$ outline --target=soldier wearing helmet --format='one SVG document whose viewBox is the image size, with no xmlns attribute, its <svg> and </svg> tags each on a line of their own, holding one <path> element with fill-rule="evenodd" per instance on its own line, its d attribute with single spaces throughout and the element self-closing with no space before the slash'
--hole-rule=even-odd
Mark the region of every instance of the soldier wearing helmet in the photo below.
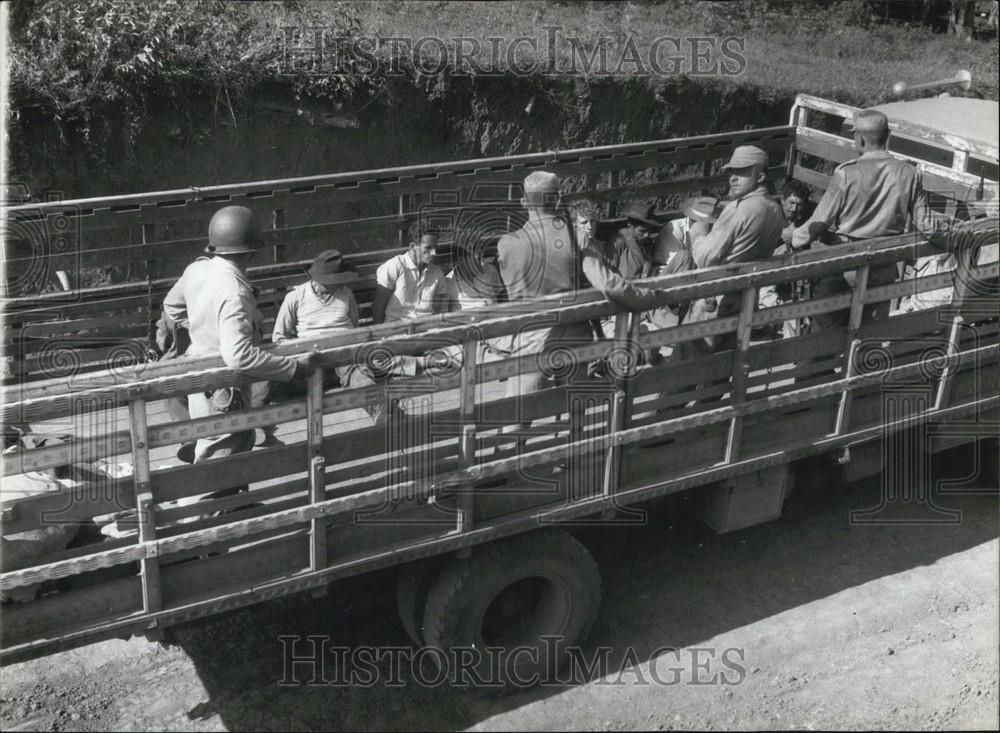
<svg viewBox="0 0 1000 733">
<path fill-rule="evenodd" d="M 254 215 L 249 209 L 239 206 L 227 206 L 214 213 L 209 225 L 209 241 L 205 250 L 212 259 L 200 259 L 189 265 L 167 295 L 163 303 L 164 313 L 179 326 L 187 329 L 191 343 L 185 355 L 191 358 L 221 356 L 226 365 L 248 379 L 235 386 L 188 395 L 188 408 L 193 419 L 250 407 L 250 380 L 272 380 L 285 382 L 306 377 L 314 356 L 295 358 L 273 354 L 262 350 L 262 322 L 245 269 L 260 244 Z M 224 456 L 252 450 L 255 433 L 251 430 L 197 440 L 194 461 L 199 462 L 214 456 Z"/>
</svg>

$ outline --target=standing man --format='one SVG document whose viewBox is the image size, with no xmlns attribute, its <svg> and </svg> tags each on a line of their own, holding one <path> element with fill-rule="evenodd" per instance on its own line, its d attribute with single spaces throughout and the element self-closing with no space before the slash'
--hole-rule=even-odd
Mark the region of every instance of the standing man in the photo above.
<svg viewBox="0 0 1000 733">
<path fill-rule="evenodd" d="M 780 206 L 768 195 L 766 186 L 768 161 L 767 153 L 757 146 L 738 146 L 723 170 L 729 172 L 729 199 L 713 226 L 706 220 L 695 221 L 690 228 L 692 258 L 697 268 L 763 259 L 771 256 L 780 238 L 785 223 Z M 731 316 L 739 312 L 739 294 L 725 293 L 721 299 L 707 298 L 693 302 L 685 318 L 685 323 Z M 709 353 L 735 348 L 736 338 L 735 333 L 728 333 L 717 337 L 707 337 L 704 341 Z M 702 352 L 699 341 L 689 342 L 696 351 Z"/>
<path fill-rule="evenodd" d="M 179 327 L 187 329 L 191 341 L 186 357 L 221 356 L 226 366 L 239 372 L 247 380 L 234 386 L 188 395 L 188 406 L 192 419 L 247 409 L 251 402 L 250 380 L 271 380 L 287 382 L 293 379 L 305 379 L 315 358 L 311 355 L 295 358 L 271 354 L 262 350 L 262 323 L 245 270 L 260 242 L 254 215 L 248 208 L 228 205 L 216 212 L 210 220 L 207 253 L 214 256 L 209 260 L 199 260 L 189 266 L 164 299 L 164 312 Z M 226 456 L 252 450 L 255 431 L 249 430 L 198 440 L 193 462 L 201 462 L 215 456 Z"/>
<path fill-rule="evenodd" d="M 528 211 L 528 220 L 519 230 L 503 236 L 498 243 L 498 262 L 501 276 L 510 301 L 529 300 L 552 294 L 576 291 L 580 285 L 580 266 L 577 252 L 573 244 L 573 225 L 560 210 L 560 180 L 554 173 L 536 170 L 524 179 L 524 194 L 520 204 Z M 593 340 L 589 323 L 563 325 L 520 332 L 513 337 L 511 347 L 512 356 L 539 354 L 539 362 L 543 367 L 557 345 L 569 346 Z M 507 396 L 526 394 L 544 389 L 548 380 L 544 373 L 533 372 L 508 379 Z"/>
<path fill-rule="evenodd" d="M 924 233 L 933 232 L 935 223 L 928 206 L 920 172 L 915 166 L 891 156 L 887 148 L 889 137 L 888 119 L 882 112 L 868 109 L 855 114 L 854 141 L 859 157 L 838 166 L 830 180 L 830 184 L 809 220 L 794 230 L 790 244 L 795 251 L 814 246 L 830 246 L 817 241 L 825 234 L 832 234 L 837 244 L 863 239 L 902 234 L 915 228 Z M 851 293 L 854 272 L 821 277 L 813 289 L 812 298 L 821 298 Z M 814 315 L 812 323 L 816 331 L 847 325 L 849 310 Z M 896 263 L 873 267 L 869 273 L 868 288 L 896 281 L 898 274 Z M 864 307 L 862 322 L 886 319 L 889 312 L 889 302 L 883 302 Z"/>
</svg>

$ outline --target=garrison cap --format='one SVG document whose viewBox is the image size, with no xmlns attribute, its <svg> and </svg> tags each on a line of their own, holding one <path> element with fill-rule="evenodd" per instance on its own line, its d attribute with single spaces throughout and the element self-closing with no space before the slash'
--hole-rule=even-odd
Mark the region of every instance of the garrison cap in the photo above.
<svg viewBox="0 0 1000 733">
<path fill-rule="evenodd" d="M 768 156 L 765 151 L 755 146 L 749 145 L 735 147 L 730 160 L 721 170 L 745 168 L 755 165 L 761 165 L 765 167 L 768 165 Z"/>
<path fill-rule="evenodd" d="M 864 109 L 855 114 L 853 122 L 853 127 L 856 132 L 888 132 L 889 128 L 887 115 L 877 110 L 871 109 Z"/>
<path fill-rule="evenodd" d="M 528 175 L 524 180 L 524 192 L 559 192 L 560 186 L 560 182 L 558 176 L 553 173 L 545 171 L 535 171 Z"/>
</svg>

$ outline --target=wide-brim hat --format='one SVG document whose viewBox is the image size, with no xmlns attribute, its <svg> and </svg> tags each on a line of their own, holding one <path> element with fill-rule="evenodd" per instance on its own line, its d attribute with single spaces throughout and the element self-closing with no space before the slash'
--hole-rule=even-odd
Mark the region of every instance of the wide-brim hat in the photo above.
<svg viewBox="0 0 1000 733">
<path fill-rule="evenodd" d="M 657 229 L 662 227 L 663 222 L 657 219 L 655 213 L 653 206 L 643 206 L 642 204 L 632 203 L 624 210 L 623 215 L 626 219 L 638 221 L 649 225 Z"/>
<path fill-rule="evenodd" d="M 337 250 L 331 249 L 318 254 L 312 264 L 306 271 L 311 278 L 322 285 L 334 285 L 352 281 L 357 277 L 357 273 L 347 265 L 341 253 Z"/>
<path fill-rule="evenodd" d="M 714 223 L 720 215 L 722 206 L 718 198 L 711 196 L 690 197 L 681 203 L 681 211 L 689 218 L 696 221 L 703 221 L 709 223 Z"/>
</svg>

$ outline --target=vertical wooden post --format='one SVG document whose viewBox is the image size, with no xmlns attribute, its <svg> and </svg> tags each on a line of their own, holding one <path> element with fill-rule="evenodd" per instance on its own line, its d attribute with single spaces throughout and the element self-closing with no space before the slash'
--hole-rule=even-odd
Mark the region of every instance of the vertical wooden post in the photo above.
<svg viewBox="0 0 1000 733">
<path fill-rule="evenodd" d="M 138 527 L 138 539 L 140 543 L 150 542 L 156 539 L 154 505 L 151 482 L 147 428 L 146 402 L 142 399 L 135 399 L 129 403 L 130 424 L 133 464 L 133 481 L 135 496 Z M 162 606 L 159 560 L 155 556 L 145 558 L 140 561 L 140 572 L 144 613 L 150 613 L 161 610 Z"/>
<path fill-rule="evenodd" d="M 751 286 L 742 290 L 740 310 L 736 334 L 737 338 L 736 350 L 733 357 L 731 397 L 731 404 L 735 406 L 745 401 L 749 371 L 748 352 L 752 327 L 752 319 L 758 298 L 756 286 Z M 734 415 L 730 422 L 725 451 L 725 463 L 733 463 L 737 458 L 740 450 L 743 418 L 739 415 Z"/>
<path fill-rule="evenodd" d="M 614 218 L 617 216 L 618 206 L 618 199 L 616 197 L 608 201 L 608 218 Z M 616 169 L 609 171 L 609 189 L 613 189 L 618 186 L 619 178 L 619 173 Z"/>
<path fill-rule="evenodd" d="M 272 248 L 273 263 L 277 264 L 282 261 L 281 250 L 281 244 L 278 240 L 277 231 L 285 227 L 285 214 L 284 209 L 274 209 L 272 213 L 272 228 L 274 232 L 274 242 Z"/>
<path fill-rule="evenodd" d="M 844 378 L 850 378 L 853 374 L 853 367 L 860 344 L 860 340 L 857 335 L 860 328 L 864 310 L 867 287 L 870 271 L 870 265 L 863 265 L 857 272 L 849 316 L 845 348 L 845 362 L 842 370 Z M 853 396 L 853 389 L 845 387 L 838 408 L 835 426 L 835 435 L 842 435 L 849 429 L 850 417 L 850 412 Z"/>
<path fill-rule="evenodd" d="M 624 359 L 626 354 L 634 357 L 634 345 L 630 338 L 634 325 L 638 329 L 638 315 L 630 312 L 623 312 L 616 315 L 615 330 L 612 352 L 617 351 Z M 616 385 L 610 412 L 608 436 L 611 437 L 623 429 L 626 410 L 626 386 L 628 374 L 624 373 L 616 380 Z M 602 492 L 604 498 L 610 498 L 617 491 L 622 447 L 612 444 L 606 449 Z M 625 363 L 625 372 L 630 371 L 630 363 Z"/>
<path fill-rule="evenodd" d="M 459 388 L 461 429 L 459 465 L 463 469 L 468 469 L 476 465 L 476 386 L 477 362 L 479 347 L 479 338 L 469 337 L 462 344 L 462 363 Z M 462 533 L 471 530 L 473 526 L 474 489 L 471 481 L 467 486 L 462 487 L 457 495 L 458 517 L 457 532 Z"/>
<path fill-rule="evenodd" d="M 952 307 L 957 309 L 950 328 L 947 349 L 948 356 L 952 357 L 958 353 L 962 327 L 965 322 L 962 310 L 970 288 L 969 281 L 971 277 L 970 271 L 974 263 L 973 258 L 975 253 L 970 247 L 956 253 L 955 284 L 952 301 Z M 959 366 L 957 362 L 943 369 L 936 393 L 933 409 L 938 410 L 945 408 L 950 400 L 951 389 L 954 375 Z"/>
<path fill-rule="evenodd" d="M 397 237 L 399 247 L 406 247 L 408 243 L 406 238 L 407 234 L 405 223 L 406 223 L 405 215 L 406 213 L 406 198 L 405 194 L 400 194 L 398 198 L 398 207 L 399 227 Z"/>
<path fill-rule="evenodd" d="M 325 499 L 325 460 L 322 455 L 323 423 L 322 403 L 323 397 L 323 369 L 320 365 L 309 374 L 306 405 L 307 411 L 307 440 L 309 460 L 310 504 L 315 504 Z M 325 516 L 313 518 L 310 522 L 310 569 L 316 571 L 325 568 L 327 564 L 327 541 Z"/>
</svg>

